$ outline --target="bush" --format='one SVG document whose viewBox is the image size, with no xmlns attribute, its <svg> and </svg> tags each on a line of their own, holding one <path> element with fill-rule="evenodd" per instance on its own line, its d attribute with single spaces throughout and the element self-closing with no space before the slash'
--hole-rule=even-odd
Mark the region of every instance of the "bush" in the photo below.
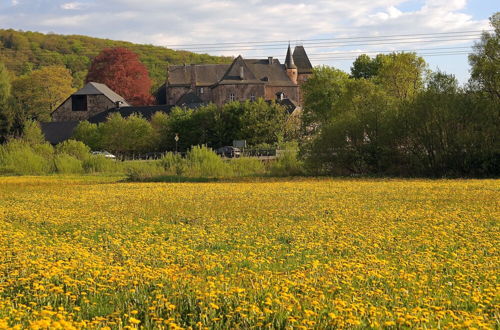
<svg viewBox="0 0 500 330">
<path fill-rule="evenodd" d="M 48 174 L 53 171 L 53 166 L 52 157 L 43 156 L 39 154 L 28 144 L 20 140 L 13 140 L 0 147 L 0 172 L 4 174 L 27 175 L 35 175 Z M 50 154 L 50 145 L 38 145 L 38 148 Z"/>
<path fill-rule="evenodd" d="M 243 157 L 241 158 L 235 158 L 230 161 L 230 166 L 232 170 L 233 175 L 241 177 L 248 176 L 252 176 L 261 175 L 265 173 L 265 167 L 263 163 L 258 159 L 254 158 Z"/>
<path fill-rule="evenodd" d="M 160 163 L 156 162 L 150 162 L 138 161 L 136 162 L 128 162 L 126 165 L 126 174 L 129 180 L 134 181 L 139 181 L 148 180 L 157 177 L 162 176 L 167 174 L 165 170 Z"/>
<path fill-rule="evenodd" d="M 120 166 L 115 162 L 117 161 L 112 160 L 100 155 L 92 155 L 83 161 L 83 168 L 86 173 L 109 173 L 116 172 L 120 171 Z"/>
<path fill-rule="evenodd" d="M 83 161 L 89 157 L 90 157 L 90 148 L 82 142 L 74 140 L 67 140 L 55 146 L 57 153 L 69 155 L 81 161 Z"/>
<path fill-rule="evenodd" d="M 303 174 L 303 163 L 298 158 L 298 149 L 294 148 L 289 148 L 289 149 L 282 151 L 278 156 L 277 160 L 272 164 L 270 168 L 270 172 L 272 176 L 294 176 Z"/>
<path fill-rule="evenodd" d="M 63 153 L 56 155 L 54 159 L 55 168 L 57 173 L 64 174 L 78 174 L 83 172 L 84 170 L 82 165 L 82 161 L 70 155 Z"/>
<path fill-rule="evenodd" d="M 180 155 L 181 154 L 175 154 L 171 152 L 169 152 L 164 155 L 160 161 L 160 164 L 165 170 L 168 174 L 177 175 L 179 176 L 184 174 L 187 168 L 186 160 L 183 159 Z"/>
<path fill-rule="evenodd" d="M 209 178 L 217 177 L 230 176 L 231 169 L 214 151 L 207 147 L 203 145 L 204 146 L 194 146 L 187 154 L 187 163 L 188 167 L 187 172 L 189 176 L 205 177 Z"/>
</svg>

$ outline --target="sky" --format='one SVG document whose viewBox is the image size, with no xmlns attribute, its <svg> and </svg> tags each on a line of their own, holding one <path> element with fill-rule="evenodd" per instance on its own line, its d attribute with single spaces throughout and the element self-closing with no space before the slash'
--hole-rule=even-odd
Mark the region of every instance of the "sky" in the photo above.
<svg viewBox="0 0 500 330">
<path fill-rule="evenodd" d="M 242 56 L 246 58 L 266 58 L 273 55 L 283 61 L 288 43 L 292 46 L 304 45 L 313 65 L 330 65 L 348 72 L 355 57 L 364 52 L 371 54 L 395 51 L 416 51 L 424 57 L 431 70 L 439 70 L 453 74 L 464 84 L 469 78 L 467 55 L 472 44 L 479 39 L 479 31 L 489 29 L 488 18 L 495 12 L 500 10 L 500 4 L 494 0 L 259 0 L 80 0 L 0 0 L 0 28 L 9 28 L 47 33 L 74 34 L 157 45 L 215 55 Z"/>
</svg>

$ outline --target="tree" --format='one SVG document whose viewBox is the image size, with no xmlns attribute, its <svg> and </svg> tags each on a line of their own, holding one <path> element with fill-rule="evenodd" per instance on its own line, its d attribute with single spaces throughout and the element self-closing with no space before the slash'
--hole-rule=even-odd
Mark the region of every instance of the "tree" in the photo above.
<svg viewBox="0 0 500 330">
<path fill-rule="evenodd" d="M 346 82 L 344 93 L 337 100 L 337 106 L 343 110 L 331 118 L 329 122 L 324 124 L 319 132 L 309 143 L 305 145 L 307 158 L 309 166 L 320 172 L 340 174 L 360 174 L 383 173 L 391 164 L 390 159 L 393 153 L 395 136 L 391 128 L 393 124 L 395 108 L 385 91 L 371 80 L 365 79 L 352 79 Z"/>
<path fill-rule="evenodd" d="M 134 114 L 124 119 L 119 113 L 115 113 L 110 115 L 107 121 L 99 125 L 98 128 L 100 139 L 99 145 L 106 150 L 122 155 L 146 152 L 153 150 L 154 134 L 151 124 L 146 119 Z"/>
<path fill-rule="evenodd" d="M 363 78 L 365 79 L 369 79 L 377 76 L 380 69 L 382 65 L 386 58 L 386 56 L 382 54 L 377 55 L 374 59 L 365 54 L 362 54 L 356 59 L 351 68 L 351 77 L 357 79 Z"/>
<path fill-rule="evenodd" d="M 51 112 L 69 96 L 74 92 L 72 85 L 72 77 L 70 73 L 66 68 L 58 66 L 49 66 L 32 72 L 13 81 L 12 86 L 12 93 L 17 105 L 16 114 L 16 121 L 23 122 L 28 119 L 32 119 L 40 121 L 51 121 Z"/>
<path fill-rule="evenodd" d="M 104 49 L 94 60 L 93 60 L 85 82 L 96 82 L 105 84 L 115 92 L 123 97 L 132 104 L 137 106 L 142 105 L 148 105 L 152 104 L 153 100 L 151 93 L 151 81 L 147 69 L 139 60 L 137 54 L 125 48 Z"/>
<path fill-rule="evenodd" d="M 243 103 L 240 103 L 243 108 L 241 120 L 241 130 L 238 138 L 247 140 L 248 143 L 252 145 L 263 144 L 272 144 L 283 141 L 285 131 L 287 115 L 285 108 L 274 102 L 270 104 L 261 98 L 254 102 L 247 101 Z"/>
<path fill-rule="evenodd" d="M 498 103 L 500 100 L 500 12 L 496 12 L 490 19 L 490 24 L 494 29 L 494 33 L 483 32 L 480 42 L 475 44 L 473 53 L 469 55 L 469 62 L 471 66 L 471 80 L 479 85 L 479 87 L 490 94 Z"/>
<path fill-rule="evenodd" d="M 7 136 L 10 132 L 13 122 L 14 118 L 10 104 L 11 92 L 11 87 L 9 75 L 6 68 L 2 62 L 0 62 L 0 143 L 6 140 Z"/>
<path fill-rule="evenodd" d="M 101 141 L 98 125 L 91 123 L 87 121 L 81 121 L 74 130 L 73 137 L 75 140 L 83 142 L 93 150 L 96 151 L 101 149 Z"/>
<path fill-rule="evenodd" d="M 303 125 L 305 131 L 311 133 L 315 131 L 314 128 L 319 128 L 323 123 L 327 123 L 333 117 L 339 113 L 342 109 L 337 107 L 338 98 L 345 92 L 345 85 L 349 77 L 344 71 L 324 66 L 319 68 L 315 68 L 312 76 L 304 83 L 302 87 L 304 95 Z"/>
<path fill-rule="evenodd" d="M 423 88 L 424 75 L 426 68 L 426 64 L 423 58 L 416 55 L 416 53 L 394 53 L 389 55 L 383 55 L 380 57 L 381 65 L 375 78 L 378 83 L 382 85 L 389 95 L 402 102 L 412 100 Z"/>
<path fill-rule="evenodd" d="M 32 146 L 43 144 L 45 142 L 45 137 L 42 132 L 42 131 L 38 122 L 31 120 L 27 120 L 24 124 L 22 134 L 22 140 L 28 144 Z"/>
</svg>

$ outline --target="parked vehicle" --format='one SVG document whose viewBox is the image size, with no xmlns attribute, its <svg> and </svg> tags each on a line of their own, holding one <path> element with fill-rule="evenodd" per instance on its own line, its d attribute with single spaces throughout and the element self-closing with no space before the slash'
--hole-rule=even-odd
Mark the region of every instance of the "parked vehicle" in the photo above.
<svg viewBox="0 0 500 330">
<path fill-rule="evenodd" d="M 92 153 L 93 155 L 104 156 L 106 158 L 115 160 L 116 158 L 116 156 L 106 151 L 93 151 Z"/>
<path fill-rule="evenodd" d="M 237 158 L 241 156 L 241 150 L 238 148 L 231 146 L 223 146 L 225 147 L 218 148 L 216 152 L 219 156 L 230 158 Z"/>
</svg>

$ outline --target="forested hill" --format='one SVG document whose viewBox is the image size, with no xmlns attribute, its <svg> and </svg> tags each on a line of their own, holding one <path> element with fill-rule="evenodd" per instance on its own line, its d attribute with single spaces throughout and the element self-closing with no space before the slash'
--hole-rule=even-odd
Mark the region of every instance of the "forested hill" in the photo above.
<svg viewBox="0 0 500 330">
<path fill-rule="evenodd" d="M 165 81 L 167 64 L 200 63 L 228 63 L 232 59 L 228 57 L 220 57 L 203 54 L 197 54 L 185 51 L 177 51 L 158 46 L 134 44 L 129 42 L 109 40 L 76 35 L 41 34 L 43 33 L 0 29 L 0 62 L 4 63 L 11 72 L 18 76 L 39 68 L 52 65 L 63 65 L 69 69 L 74 79 L 73 86 L 77 88 L 82 86 L 92 59 L 101 51 L 106 48 L 121 47 L 127 48 L 138 54 L 141 60 L 146 65 L 155 88 Z"/>
</svg>

